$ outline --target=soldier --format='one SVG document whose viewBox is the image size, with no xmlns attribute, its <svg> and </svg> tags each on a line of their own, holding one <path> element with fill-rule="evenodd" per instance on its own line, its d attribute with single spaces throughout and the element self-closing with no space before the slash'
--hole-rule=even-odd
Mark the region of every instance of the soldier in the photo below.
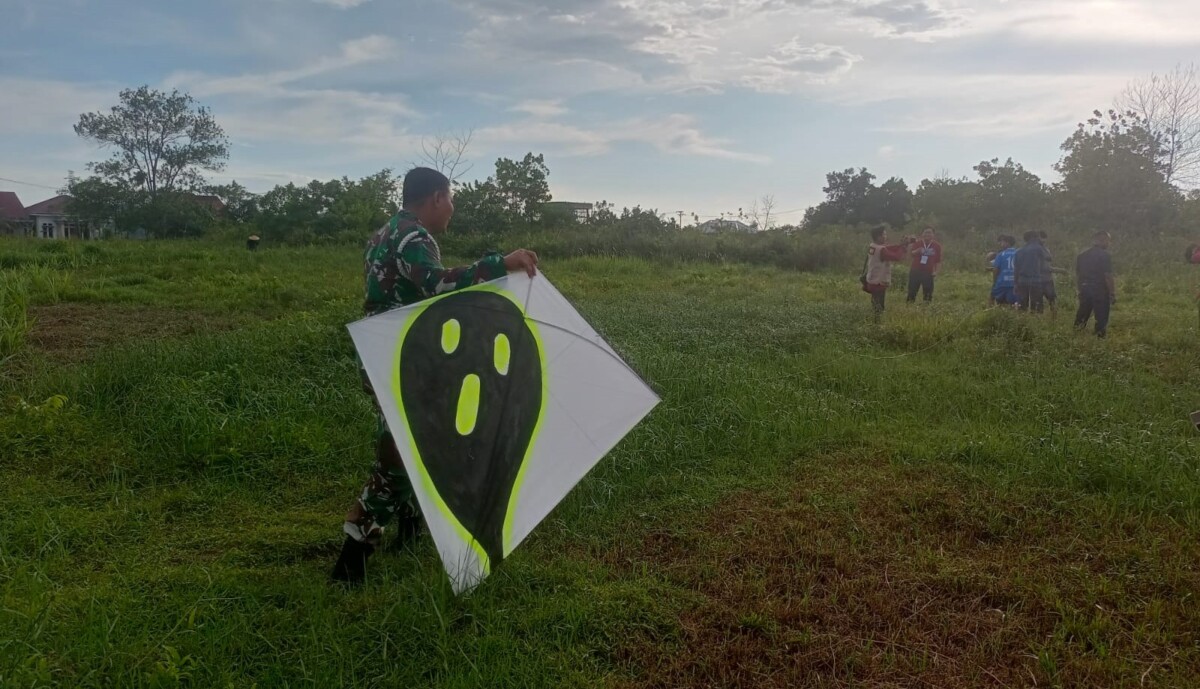
<svg viewBox="0 0 1200 689">
<path fill-rule="evenodd" d="M 454 211 L 451 186 L 446 176 L 432 169 L 417 167 L 408 172 L 403 181 L 403 208 L 370 238 L 365 253 L 365 314 L 371 316 L 444 293 L 502 277 L 509 272 L 522 271 L 533 277 L 539 260 L 533 252 L 522 249 L 504 256 L 491 252 L 470 266 L 447 269 L 441 264 L 440 251 L 433 235 L 445 232 Z M 335 580 L 357 585 L 364 580 L 366 560 L 380 544 L 384 527 L 394 519 L 398 520 L 396 542 L 402 543 L 416 536 L 421 527 L 421 515 L 409 478 L 365 372 L 359 367 L 364 389 L 375 401 L 377 419 L 375 460 L 373 470 L 358 499 L 348 513 L 343 528 L 346 538 L 332 575 Z"/>
</svg>

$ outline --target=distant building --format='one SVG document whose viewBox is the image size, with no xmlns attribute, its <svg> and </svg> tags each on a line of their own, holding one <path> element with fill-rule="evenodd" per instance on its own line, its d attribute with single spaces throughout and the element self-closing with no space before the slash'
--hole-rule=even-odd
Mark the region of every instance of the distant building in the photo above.
<svg viewBox="0 0 1200 689">
<path fill-rule="evenodd" d="M 222 199 L 215 195 L 207 194 L 191 194 L 192 199 L 200 206 L 210 211 L 214 217 L 219 217 L 223 215 L 226 209 L 226 204 Z"/>
<path fill-rule="evenodd" d="M 24 236 L 28 229 L 28 218 L 22 203 L 15 192 L 0 192 L 0 234 Z"/>
<path fill-rule="evenodd" d="M 697 225 L 697 229 L 704 234 L 713 234 L 724 232 L 752 233 L 756 231 L 756 227 L 737 220 L 729 219 L 713 219 Z"/>
<path fill-rule="evenodd" d="M 25 208 L 32 225 L 32 233 L 34 237 L 45 239 L 100 239 L 102 223 L 81 218 L 68 213 L 67 209 L 72 198 L 67 195 L 60 195 Z"/>
<path fill-rule="evenodd" d="M 88 240 L 97 239 L 113 230 L 113 221 L 82 218 L 67 212 L 72 197 L 68 195 L 59 195 L 25 208 L 15 193 L 0 191 L 0 235 L 31 237 L 41 239 L 77 239 Z M 216 195 L 189 194 L 195 203 L 218 217 L 226 211 L 226 203 Z M 128 233 L 129 238 L 146 238 L 146 230 L 139 229 Z"/>
<path fill-rule="evenodd" d="M 543 204 L 543 209 L 550 211 L 555 211 L 573 214 L 578 222 L 585 222 L 590 219 L 593 208 L 593 204 L 587 203 L 556 201 L 553 201 Z"/>
</svg>

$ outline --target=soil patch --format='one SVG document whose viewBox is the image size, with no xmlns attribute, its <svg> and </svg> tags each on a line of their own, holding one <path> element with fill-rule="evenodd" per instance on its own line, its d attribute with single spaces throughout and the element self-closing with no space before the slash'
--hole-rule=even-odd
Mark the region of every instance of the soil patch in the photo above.
<svg viewBox="0 0 1200 689">
<path fill-rule="evenodd" d="M 88 360 L 100 349 L 124 342 L 182 337 L 203 333 L 231 329 L 236 323 L 231 319 L 187 310 L 112 304 L 63 303 L 54 305 L 30 307 L 30 315 L 35 321 L 27 341 L 29 345 L 57 361 L 71 363 Z"/>
<path fill-rule="evenodd" d="M 936 468 L 841 467 L 771 493 L 739 493 L 684 529 L 653 533 L 600 556 L 621 576 L 650 571 L 663 578 L 666 589 L 686 601 L 671 613 L 679 620 L 666 628 L 633 629 L 617 653 L 617 663 L 627 670 L 631 687 L 1186 687 L 1200 677 L 1199 547 L 1194 536 L 1170 520 L 1085 512 L 1039 492 L 992 494 L 960 478 L 938 477 Z"/>
</svg>

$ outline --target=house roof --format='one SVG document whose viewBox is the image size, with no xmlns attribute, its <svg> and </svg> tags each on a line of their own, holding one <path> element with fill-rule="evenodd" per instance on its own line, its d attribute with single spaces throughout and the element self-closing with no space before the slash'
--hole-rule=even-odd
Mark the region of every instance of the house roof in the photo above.
<svg viewBox="0 0 1200 689">
<path fill-rule="evenodd" d="M 0 191 L 0 220 L 24 220 L 27 214 L 24 207 L 15 192 L 10 192 Z"/>
<path fill-rule="evenodd" d="M 226 207 L 225 202 L 216 195 L 206 194 L 191 194 L 190 196 L 194 202 L 206 207 L 211 211 L 215 213 L 221 213 Z"/>
<path fill-rule="evenodd" d="M 26 215 L 66 215 L 66 205 L 73 199 L 67 195 L 60 195 L 49 199 L 45 200 L 25 209 Z"/>
</svg>

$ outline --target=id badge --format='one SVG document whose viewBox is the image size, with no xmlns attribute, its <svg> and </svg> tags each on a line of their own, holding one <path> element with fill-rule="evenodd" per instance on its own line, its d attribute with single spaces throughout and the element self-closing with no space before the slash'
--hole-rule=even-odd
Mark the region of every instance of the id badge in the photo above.
<svg viewBox="0 0 1200 689">
<path fill-rule="evenodd" d="M 927 256 L 922 256 L 920 262 L 921 265 L 927 265 L 929 257 Z"/>
</svg>

